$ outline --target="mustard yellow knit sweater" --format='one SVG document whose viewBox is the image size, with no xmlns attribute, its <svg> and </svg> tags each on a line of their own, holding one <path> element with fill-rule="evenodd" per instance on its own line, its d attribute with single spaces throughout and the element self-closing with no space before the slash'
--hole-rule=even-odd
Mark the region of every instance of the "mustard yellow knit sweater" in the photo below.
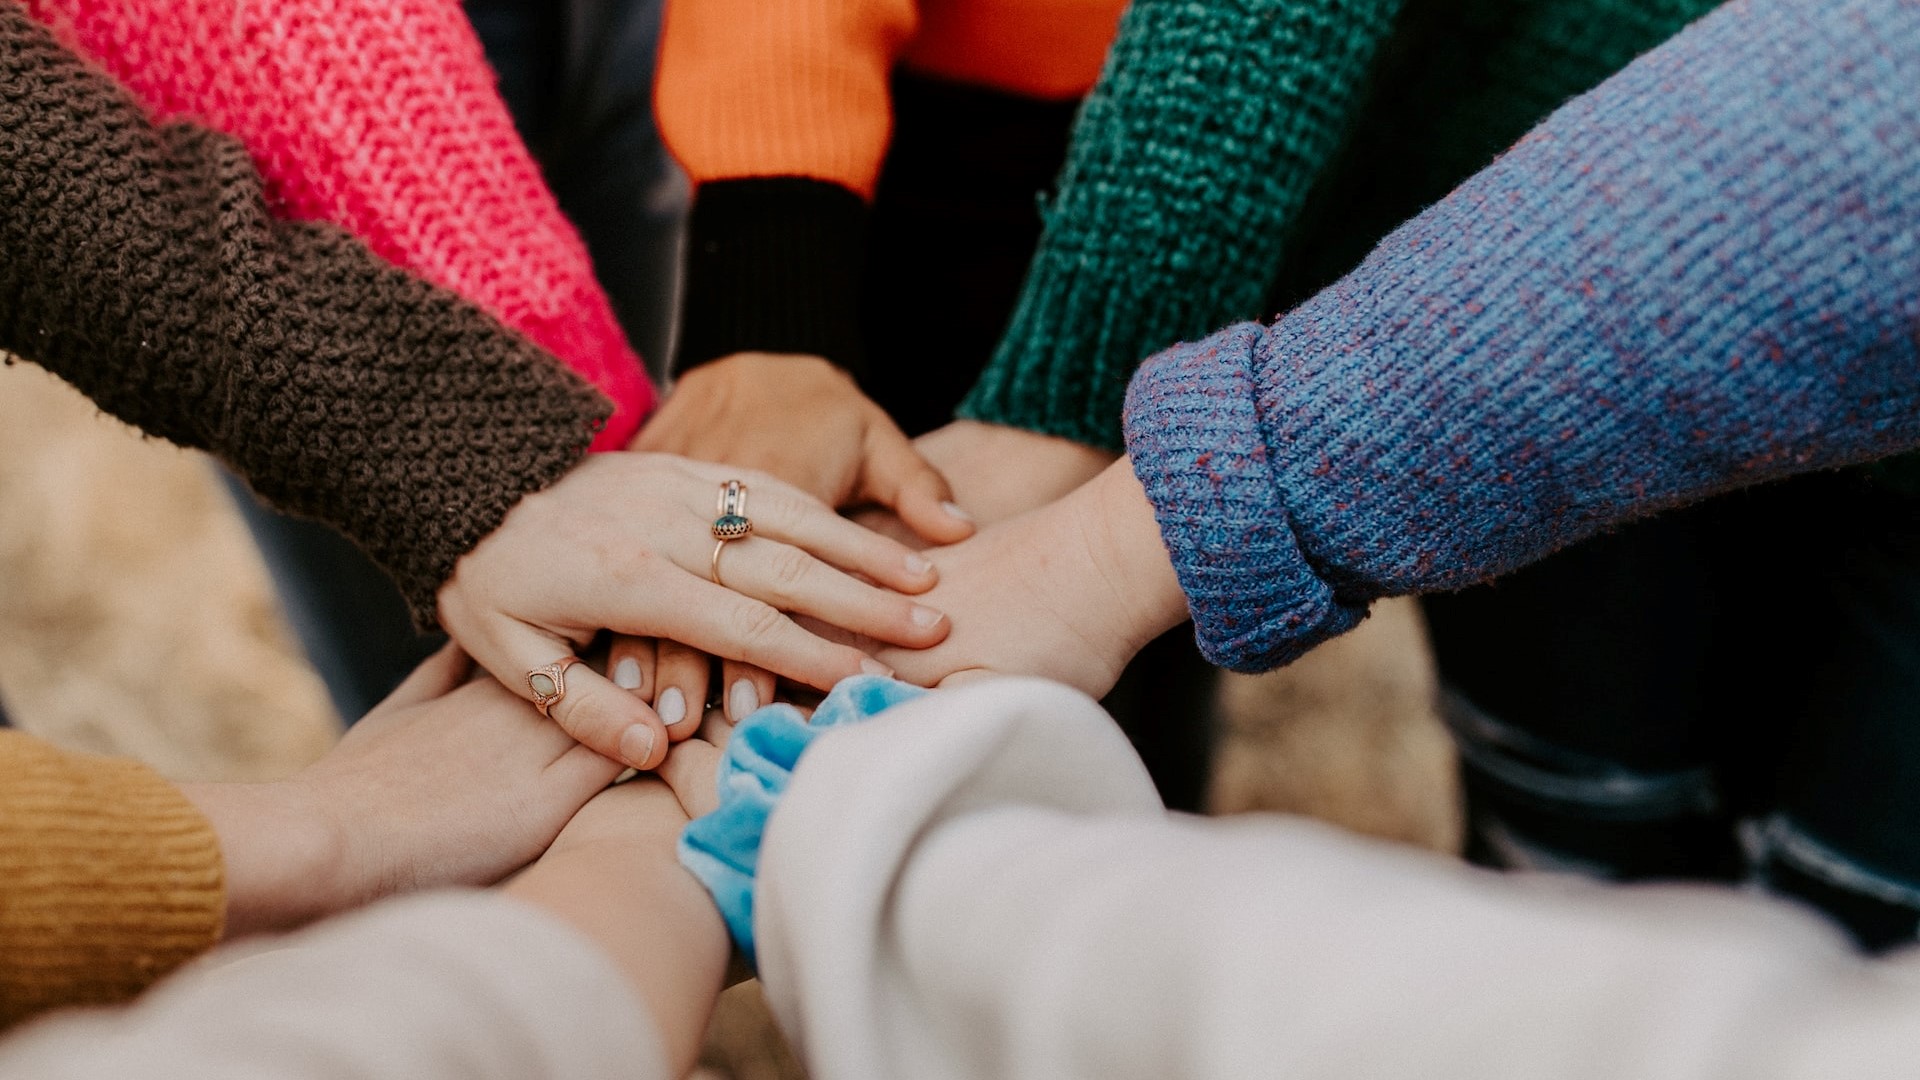
<svg viewBox="0 0 1920 1080">
<path fill-rule="evenodd" d="M 19 732 L 0 731 L 0 1028 L 57 1006 L 106 1003 L 126 999 L 219 940 L 224 914 L 224 866 L 214 829 L 179 789 L 138 763 L 66 751 Z"/>
</svg>

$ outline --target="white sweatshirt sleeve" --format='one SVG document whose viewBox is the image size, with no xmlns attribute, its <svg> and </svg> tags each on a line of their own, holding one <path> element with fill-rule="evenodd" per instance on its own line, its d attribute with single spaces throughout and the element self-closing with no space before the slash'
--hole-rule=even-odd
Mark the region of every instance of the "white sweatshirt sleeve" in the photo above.
<svg viewBox="0 0 1920 1080">
<path fill-rule="evenodd" d="M 1209 1078 L 1213 1077 L 1498 1078 L 1836 1077 L 1911 1076 L 1920 1064 L 1920 958 L 1868 963 L 1812 918 L 1777 904 L 1704 887 L 1608 888 L 1555 879 L 1496 875 L 1279 816 L 1209 821 L 1165 813 L 1130 748 L 1094 702 L 1055 684 L 1009 678 L 927 696 L 818 741 L 770 822 L 761 857 L 755 917 L 763 977 L 776 1013 L 818 1078 Z"/>
<path fill-rule="evenodd" d="M 0 1041 L 0 1078 L 56 1080 L 121 1076 L 157 1080 L 665 1080 L 670 1075 L 649 1016 L 617 968 L 578 932 L 526 904 L 496 893 L 446 892 L 390 901 L 270 944 L 218 951 L 125 1009 L 56 1015 Z"/>
</svg>

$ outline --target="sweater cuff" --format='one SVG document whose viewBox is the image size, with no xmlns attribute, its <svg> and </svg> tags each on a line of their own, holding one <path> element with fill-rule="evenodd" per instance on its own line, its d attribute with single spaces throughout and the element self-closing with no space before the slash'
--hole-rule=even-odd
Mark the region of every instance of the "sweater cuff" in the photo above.
<svg viewBox="0 0 1920 1080">
<path fill-rule="evenodd" d="M 20 732 L 0 734 L 0 922 L 0 1029 L 34 1014 L 58 1007 L 106 1004 L 125 1000 L 218 942 L 224 921 L 225 883 L 221 852 L 213 828 L 179 790 L 139 763 L 64 751 Z"/>
<path fill-rule="evenodd" d="M 1301 548 L 1261 428 L 1252 363 L 1266 332 L 1259 324 L 1243 322 L 1197 343 L 1178 345 L 1149 360 L 1134 379 L 1127 396 L 1125 423 L 1130 461 L 1151 502 L 1193 616 L 1200 649 L 1210 662 L 1242 672 L 1264 671 L 1295 660 L 1314 645 L 1354 627 L 1368 612 L 1368 599 L 1340 595 Z"/>
<path fill-rule="evenodd" d="M 684 305 L 675 372 L 744 351 L 819 355 L 859 377 L 865 370 L 865 354 L 858 314 L 869 208 L 857 193 L 836 183 L 804 177 L 763 177 L 706 182 L 696 192 L 689 228 Z"/>
</svg>

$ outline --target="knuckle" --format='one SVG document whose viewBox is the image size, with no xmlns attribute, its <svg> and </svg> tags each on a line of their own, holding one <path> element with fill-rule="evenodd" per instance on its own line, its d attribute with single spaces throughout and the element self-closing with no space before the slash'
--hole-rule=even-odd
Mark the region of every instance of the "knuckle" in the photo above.
<svg viewBox="0 0 1920 1080">
<path fill-rule="evenodd" d="M 769 568 L 771 588 L 784 600 L 791 600 L 812 576 L 813 558 L 798 548 L 782 545 L 771 554 Z"/>
<path fill-rule="evenodd" d="M 750 602 L 737 607 L 734 614 L 734 636 L 749 656 L 759 654 L 778 638 L 787 623 L 786 617 L 774 607 L 760 603 Z"/>
</svg>

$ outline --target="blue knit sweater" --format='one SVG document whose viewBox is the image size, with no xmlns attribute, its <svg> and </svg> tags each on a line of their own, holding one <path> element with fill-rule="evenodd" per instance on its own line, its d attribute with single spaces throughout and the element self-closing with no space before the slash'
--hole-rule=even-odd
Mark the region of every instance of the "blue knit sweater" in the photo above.
<svg viewBox="0 0 1920 1080">
<path fill-rule="evenodd" d="M 1775 477 L 1871 459 L 1920 445 L 1920 0 L 1735 0 L 1556 114 L 1456 192 L 1388 237 L 1355 272 L 1267 328 L 1247 323 L 1158 355 L 1133 380 L 1127 407 L 1128 450 L 1155 508 L 1209 658 L 1241 671 L 1269 668 L 1356 624 L 1376 597 L 1460 587 L 1500 574 L 1632 517 Z"/>
</svg>

